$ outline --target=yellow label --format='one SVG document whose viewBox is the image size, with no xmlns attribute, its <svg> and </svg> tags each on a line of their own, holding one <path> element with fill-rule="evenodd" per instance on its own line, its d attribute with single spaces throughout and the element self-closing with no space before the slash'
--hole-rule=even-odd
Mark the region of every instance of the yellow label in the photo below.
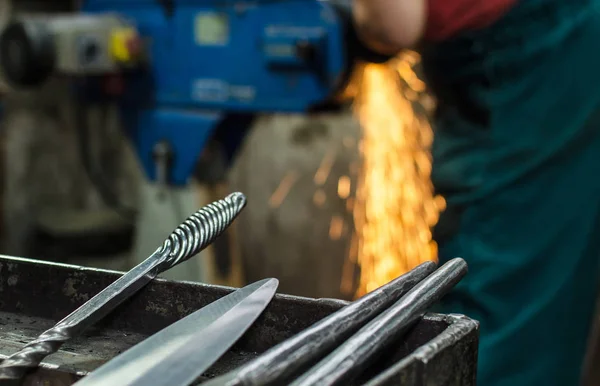
<svg viewBox="0 0 600 386">
<path fill-rule="evenodd" d="M 132 54 L 128 46 L 129 41 L 137 36 L 135 29 L 131 28 L 117 28 L 112 31 L 110 41 L 110 54 L 116 61 L 124 63 L 132 62 L 135 59 Z"/>
</svg>

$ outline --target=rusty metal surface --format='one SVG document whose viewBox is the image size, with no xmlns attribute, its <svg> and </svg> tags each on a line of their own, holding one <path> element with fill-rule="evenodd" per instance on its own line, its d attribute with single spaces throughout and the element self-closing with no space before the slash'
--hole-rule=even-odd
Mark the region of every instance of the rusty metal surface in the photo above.
<svg viewBox="0 0 600 386">
<path fill-rule="evenodd" d="M 40 369 L 26 378 L 24 385 L 66 386 L 124 350 L 163 328 L 209 303 L 231 292 L 230 288 L 191 283 L 173 282 L 157 279 L 142 290 L 94 328 L 64 345 L 59 352 L 47 358 Z M 0 356 L 7 357 L 93 296 L 120 276 L 118 272 L 107 271 L 0 256 Z M 478 324 L 468 318 L 428 314 L 404 339 L 387 352 L 362 375 L 359 384 L 372 380 L 371 386 L 393 384 L 439 386 L 453 385 L 474 386 L 478 338 Z M 211 377 L 227 372 L 304 329 L 347 304 L 337 300 L 319 300 L 281 295 L 277 295 L 265 312 L 232 350 L 214 365 L 204 376 Z"/>
</svg>

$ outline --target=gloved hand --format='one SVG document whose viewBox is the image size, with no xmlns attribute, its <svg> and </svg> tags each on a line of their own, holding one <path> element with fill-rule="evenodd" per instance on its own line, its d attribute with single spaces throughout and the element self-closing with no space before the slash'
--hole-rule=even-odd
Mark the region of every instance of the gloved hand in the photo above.
<svg viewBox="0 0 600 386">
<path fill-rule="evenodd" d="M 346 45 L 347 45 L 348 59 L 350 61 L 358 60 L 366 62 L 379 63 L 385 63 L 395 55 L 383 54 L 376 51 L 368 47 L 368 46 L 359 35 L 355 22 L 354 11 L 354 0 L 323 0 L 333 6 L 341 16 L 344 23 L 344 29 Z"/>
</svg>

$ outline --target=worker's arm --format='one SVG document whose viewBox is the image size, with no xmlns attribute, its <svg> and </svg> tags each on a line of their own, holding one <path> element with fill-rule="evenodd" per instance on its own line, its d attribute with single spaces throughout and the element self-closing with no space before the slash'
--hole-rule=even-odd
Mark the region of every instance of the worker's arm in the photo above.
<svg viewBox="0 0 600 386">
<path fill-rule="evenodd" d="M 388 54 L 394 54 L 403 49 L 415 46 L 421 39 L 425 31 L 427 15 L 427 0 L 354 0 L 353 9 L 354 19 L 359 36 L 374 50 Z"/>
</svg>

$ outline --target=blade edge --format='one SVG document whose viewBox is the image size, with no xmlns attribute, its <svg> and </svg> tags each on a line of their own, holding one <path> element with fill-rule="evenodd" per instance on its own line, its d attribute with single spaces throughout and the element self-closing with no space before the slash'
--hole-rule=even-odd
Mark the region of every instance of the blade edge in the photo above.
<svg viewBox="0 0 600 386">
<path fill-rule="evenodd" d="M 254 323 L 268 305 L 275 294 L 278 284 L 277 279 L 271 279 L 270 281 L 244 299 L 215 322 L 186 341 L 179 351 L 167 358 L 165 362 L 151 369 L 128 386 L 146 386 L 150 384 L 167 384 L 171 386 L 186 386 L 192 383 L 207 370 L 237 342 Z M 223 330 L 223 325 L 228 328 Z"/>
<path fill-rule="evenodd" d="M 158 332 L 110 360 L 77 382 L 76 386 L 86 386 L 128 384 L 141 376 L 140 371 L 147 372 L 185 344 L 189 339 L 193 339 L 196 335 L 205 330 L 241 303 L 265 286 L 276 282 L 275 292 L 278 284 L 277 279 L 265 279 L 248 285 L 212 302 L 204 307 L 183 318 Z"/>
</svg>

